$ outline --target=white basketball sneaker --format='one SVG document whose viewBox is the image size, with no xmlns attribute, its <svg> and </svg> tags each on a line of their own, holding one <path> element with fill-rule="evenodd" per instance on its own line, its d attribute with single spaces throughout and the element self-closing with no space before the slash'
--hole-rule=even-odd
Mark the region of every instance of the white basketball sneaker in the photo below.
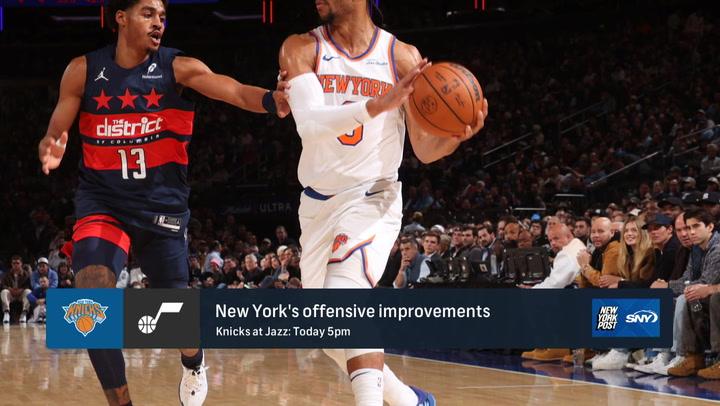
<svg viewBox="0 0 720 406">
<path fill-rule="evenodd" d="M 197 369 L 190 369 L 183 366 L 183 376 L 179 386 L 179 393 L 180 401 L 182 406 L 200 406 L 203 404 L 208 392 L 207 376 L 205 371 L 209 368 L 205 367 L 204 360 Z"/>
</svg>

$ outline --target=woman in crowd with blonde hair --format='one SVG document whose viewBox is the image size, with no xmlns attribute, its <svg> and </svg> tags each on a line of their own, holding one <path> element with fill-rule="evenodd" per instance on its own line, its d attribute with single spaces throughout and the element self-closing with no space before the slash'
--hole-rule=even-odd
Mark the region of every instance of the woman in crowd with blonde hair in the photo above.
<svg viewBox="0 0 720 406">
<path fill-rule="evenodd" d="M 647 231 L 643 229 L 643 223 L 638 217 L 630 217 L 623 226 L 620 242 L 620 247 L 618 257 L 618 269 L 620 276 L 610 275 L 603 275 L 600 279 L 600 286 L 604 288 L 629 288 L 648 287 L 653 276 L 654 258 L 654 250 Z M 629 349 L 612 349 L 606 353 L 592 358 L 592 370 L 615 370 L 622 369 L 628 361 L 630 353 Z"/>
</svg>

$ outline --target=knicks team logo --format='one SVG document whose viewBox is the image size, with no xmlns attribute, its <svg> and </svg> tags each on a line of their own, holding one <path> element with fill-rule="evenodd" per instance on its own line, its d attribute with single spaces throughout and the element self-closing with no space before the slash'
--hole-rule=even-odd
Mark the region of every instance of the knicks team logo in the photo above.
<svg viewBox="0 0 720 406">
<path fill-rule="evenodd" d="M 346 244 L 348 240 L 348 236 L 345 234 L 338 234 L 335 238 L 332 247 L 332 251 L 333 253 L 339 249 L 342 246 Z"/>
<path fill-rule="evenodd" d="M 65 312 L 64 319 L 68 324 L 74 324 L 77 331 L 86 336 L 92 332 L 97 324 L 103 323 L 106 319 L 106 312 L 109 306 L 105 306 L 91 299 L 79 299 L 66 306 L 61 306 Z"/>
</svg>

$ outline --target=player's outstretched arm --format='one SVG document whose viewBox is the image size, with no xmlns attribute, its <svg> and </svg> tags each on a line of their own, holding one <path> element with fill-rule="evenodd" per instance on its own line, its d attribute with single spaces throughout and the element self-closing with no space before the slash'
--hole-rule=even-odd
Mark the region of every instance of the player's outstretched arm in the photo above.
<svg viewBox="0 0 720 406">
<path fill-rule="evenodd" d="M 441 137 L 425 131 L 417 124 L 417 119 L 413 117 L 407 104 L 404 105 L 407 116 L 406 122 L 409 136 L 414 153 L 421 162 L 426 163 L 431 163 L 451 154 L 457 149 L 461 142 L 468 140 L 483 128 L 484 124 L 484 120 L 488 113 L 488 108 L 487 99 L 484 99 L 482 108 L 478 113 L 478 119 L 474 126 L 466 126 L 464 135 L 453 137 Z M 412 72 L 413 67 L 422 59 L 420 54 L 416 47 L 398 41 L 396 47 L 396 61 L 399 76 L 404 79 L 408 72 Z"/>
<path fill-rule="evenodd" d="M 412 82 L 427 63 L 422 61 L 407 71 L 406 77 L 402 80 L 389 92 L 383 96 L 366 101 L 339 106 L 326 106 L 321 84 L 314 72 L 316 53 L 316 41 L 310 34 L 291 35 L 282 45 L 279 56 L 280 69 L 286 71 L 289 82 L 289 102 L 301 137 L 335 137 L 353 130 L 369 121 L 380 113 L 401 107 L 412 91 Z"/>
<path fill-rule="evenodd" d="M 68 132 L 78 113 L 84 90 L 84 85 L 86 77 L 86 61 L 84 56 L 75 58 L 68 64 L 61 80 L 59 98 L 50 120 L 46 134 L 38 144 L 38 155 L 42 166 L 42 170 L 46 175 L 59 166 L 65 151 L 68 138 Z"/>
<path fill-rule="evenodd" d="M 174 74 L 177 82 L 181 85 L 195 90 L 209 98 L 226 102 L 244 110 L 260 113 L 265 113 L 269 111 L 263 104 L 263 98 L 269 91 L 263 88 L 242 84 L 228 76 L 215 73 L 201 61 L 195 58 L 177 56 L 173 62 Z M 289 112 L 286 93 L 282 91 L 274 91 L 272 95 L 276 108 L 278 117 L 285 117 Z"/>
</svg>

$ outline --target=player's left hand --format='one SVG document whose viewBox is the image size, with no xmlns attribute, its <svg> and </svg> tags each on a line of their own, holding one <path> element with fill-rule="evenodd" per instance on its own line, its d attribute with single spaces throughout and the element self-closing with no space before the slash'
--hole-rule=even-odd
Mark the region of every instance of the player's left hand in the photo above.
<svg viewBox="0 0 720 406">
<path fill-rule="evenodd" d="M 465 129 L 465 133 L 462 135 L 453 136 L 457 141 L 462 142 L 466 141 L 471 138 L 481 130 L 484 126 L 484 122 L 488 115 L 488 101 L 484 97 L 481 109 L 478 111 L 476 121 L 472 126 L 468 125 Z"/>
<path fill-rule="evenodd" d="M 278 77 L 278 82 L 276 88 L 276 90 L 273 94 L 273 98 L 276 104 L 277 111 L 277 115 L 279 118 L 283 118 L 290 114 L 290 107 L 288 102 L 289 98 L 287 91 L 290 87 L 289 83 L 285 80 L 287 76 L 287 71 L 280 70 Z"/>
</svg>

